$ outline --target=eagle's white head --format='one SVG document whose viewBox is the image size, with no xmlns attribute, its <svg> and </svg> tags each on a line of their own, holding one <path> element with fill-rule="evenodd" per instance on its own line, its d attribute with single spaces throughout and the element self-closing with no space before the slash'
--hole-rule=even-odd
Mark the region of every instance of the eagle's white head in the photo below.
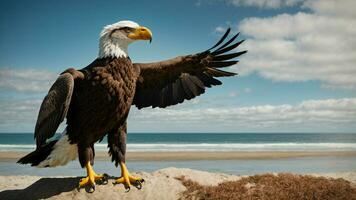
<svg viewBox="0 0 356 200">
<path fill-rule="evenodd" d="M 150 30 L 146 27 L 140 26 L 136 23 L 132 21 L 120 21 L 110 25 L 105 26 L 102 31 L 100 35 L 99 50 L 99 58 L 112 57 L 117 57 L 115 58 L 124 57 L 128 57 L 128 45 L 133 42 L 137 40 L 152 40 L 152 34 Z"/>
</svg>

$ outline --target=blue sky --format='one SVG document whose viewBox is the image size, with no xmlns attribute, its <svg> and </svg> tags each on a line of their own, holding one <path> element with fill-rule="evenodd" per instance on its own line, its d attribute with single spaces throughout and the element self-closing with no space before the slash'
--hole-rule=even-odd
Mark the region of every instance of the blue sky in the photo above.
<svg viewBox="0 0 356 200">
<path fill-rule="evenodd" d="M 231 27 L 235 32 L 240 31 L 242 39 L 247 39 L 241 50 L 249 50 L 248 55 L 240 57 L 240 64 L 229 69 L 240 74 L 238 77 L 222 79 L 223 85 L 209 90 L 203 95 L 189 102 L 166 109 L 145 109 L 141 112 L 133 108 L 129 121 L 129 131 L 134 132 L 320 132 L 353 132 L 356 127 L 356 84 L 352 77 L 356 75 L 355 63 L 356 57 L 356 43 L 351 40 L 356 30 L 347 24 L 355 24 L 355 17 L 348 7 L 352 7 L 353 1 L 345 1 L 342 6 L 335 1 L 286 0 L 258 1 L 247 0 L 155 1 L 55 1 L 51 0 L 41 1 L 0 1 L 0 107 L 2 111 L 0 115 L 0 132 L 32 132 L 40 103 L 57 74 L 69 67 L 82 68 L 94 60 L 98 52 L 98 36 L 103 26 L 122 20 L 128 19 L 150 28 L 153 33 L 153 43 L 138 42 L 130 46 L 129 52 L 133 62 L 144 62 L 161 60 L 205 50 L 215 43 L 227 27 Z M 325 30 L 332 32 L 325 35 Z"/>
<path fill-rule="evenodd" d="M 255 8 L 239 8 L 220 3 L 210 4 L 197 6 L 195 1 L 158 1 L 154 2 L 112 1 L 2 1 L 1 12 L 1 24 L 3 30 L 10 30 L 1 32 L 1 53 L 0 66 L 47 68 L 59 71 L 68 66 L 84 66 L 97 56 L 98 36 L 103 26 L 113 23 L 119 20 L 127 19 L 135 21 L 150 28 L 154 35 L 154 42 L 150 45 L 141 42 L 131 46 L 130 57 L 137 61 L 148 61 L 164 59 L 183 54 L 193 53 L 208 48 L 219 38 L 219 34 L 213 34 L 216 27 L 230 22 L 234 23 L 250 16 L 266 16 L 279 13 L 284 11 L 293 12 L 295 9 L 269 10 L 264 12 Z"/>
</svg>

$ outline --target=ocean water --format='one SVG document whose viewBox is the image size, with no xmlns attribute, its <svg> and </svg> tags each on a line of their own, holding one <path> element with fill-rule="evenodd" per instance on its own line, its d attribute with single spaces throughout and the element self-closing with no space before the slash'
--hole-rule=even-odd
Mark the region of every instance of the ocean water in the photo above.
<svg viewBox="0 0 356 200">
<path fill-rule="evenodd" d="M 273 134 L 269 133 L 253 134 L 248 133 L 228 134 L 206 134 L 202 133 L 186 134 L 181 133 L 157 134 L 151 134 L 129 133 L 128 138 L 128 151 L 241 151 L 337 151 L 348 150 L 352 151 L 356 150 L 356 134 L 318 134 L 314 133 L 302 134 Z M 224 160 L 182 160 L 142 161 L 128 160 L 127 164 L 131 172 L 142 171 L 150 172 L 168 167 L 188 168 L 216 172 L 221 172 L 231 174 L 241 174 L 246 175 L 259 173 L 274 172 L 315 173 L 338 172 L 347 172 L 356 170 L 356 161 L 355 157 L 343 156 L 327 156 L 319 157 L 315 157 L 252 159 Z M 85 170 L 81 168 L 77 159 L 64 166 L 53 168 L 38 168 L 17 164 L 15 160 L 5 160 L 0 160 L 0 175 L 28 175 L 51 176 L 61 175 L 66 176 L 85 176 Z M 33 134 L 17 133 L 19 134 L 0 134 L 0 151 L 24 151 L 29 152 L 35 148 Z M 105 159 L 96 159 L 94 167 L 98 173 L 106 173 L 116 176 L 120 175 L 120 169 L 116 168 L 109 158 Z M 96 144 L 96 150 L 106 150 L 106 138 L 100 143 Z"/>
<path fill-rule="evenodd" d="M 280 133 L 227 133 L 140 133 L 128 133 L 127 151 L 136 152 L 144 151 L 146 152 L 169 151 L 356 151 L 356 134 L 351 134 L 337 133 L 333 134 L 309 133 L 288 133 L 284 134 Z M 0 151 L 30 151 L 35 149 L 35 142 L 33 138 L 33 134 L 27 133 L 0 133 Z M 107 147 L 106 137 L 102 142 L 95 144 L 96 151 L 106 151 Z M 59 137 L 59 134 L 54 137 Z"/>
<path fill-rule="evenodd" d="M 239 175 L 248 175 L 275 172 L 289 172 L 305 174 L 312 173 L 348 172 L 356 171 L 356 159 L 353 157 L 301 157 L 299 158 L 267 159 L 260 159 L 256 160 L 252 159 L 226 160 L 210 160 L 168 161 L 134 161 L 130 160 L 126 162 L 128 169 L 132 172 L 142 171 L 151 172 L 161 169 L 170 167 L 183 168 L 187 168 L 212 172 L 216 172 Z M 86 176 L 86 171 L 80 167 L 79 161 L 77 159 L 67 164 L 68 165 L 52 168 L 40 168 L 17 164 L 16 161 L 12 161 L 0 160 L 0 175 L 23 175 L 46 176 Z M 109 175 L 118 176 L 120 175 L 120 167 L 116 168 L 108 156 L 107 160 L 95 160 L 94 168 L 97 173 L 108 173 Z"/>
</svg>

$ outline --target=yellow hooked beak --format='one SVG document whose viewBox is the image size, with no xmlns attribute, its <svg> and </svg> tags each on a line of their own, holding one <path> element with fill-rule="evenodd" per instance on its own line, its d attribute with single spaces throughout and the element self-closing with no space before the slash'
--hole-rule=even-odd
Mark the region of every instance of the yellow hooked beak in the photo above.
<svg viewBox="0 0 356 200">
<path fill-rule="evenodd" d="M 152 39 L 152 33 L 148 28 L 140 26 L 141 27 L 136 28 L 132 33 L 128 34 L 128 36 L 130 39 L 139 40 L 150 40 L 151 43 Z"/>
</svg>

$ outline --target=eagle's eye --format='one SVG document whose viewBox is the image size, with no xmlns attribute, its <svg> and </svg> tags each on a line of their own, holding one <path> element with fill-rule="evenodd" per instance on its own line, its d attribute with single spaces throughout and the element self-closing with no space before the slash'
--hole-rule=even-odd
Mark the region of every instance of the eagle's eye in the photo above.
<svg viewBox="0 0 356 200">
<path fill-rule="evenodd" d="M 135 28 L 127 27 L 123 27 L 121 28 L 118 29 L 125 32 L 128 33 L 129 33 L 133 31 L 134 29 Z"/>
<path fill-rule="evenodd" d="M 136 29 L 129 27 L 120 27 L 122 28 L 117 28 L 111 31 L 110 33 L 110 37 L 116 37 L 114 36 L 121 33 L 117 33 L 117 31 L 121 31 L 120 32 L 125 34 L 126 35 L 127 35 Z"/>
</svg>

